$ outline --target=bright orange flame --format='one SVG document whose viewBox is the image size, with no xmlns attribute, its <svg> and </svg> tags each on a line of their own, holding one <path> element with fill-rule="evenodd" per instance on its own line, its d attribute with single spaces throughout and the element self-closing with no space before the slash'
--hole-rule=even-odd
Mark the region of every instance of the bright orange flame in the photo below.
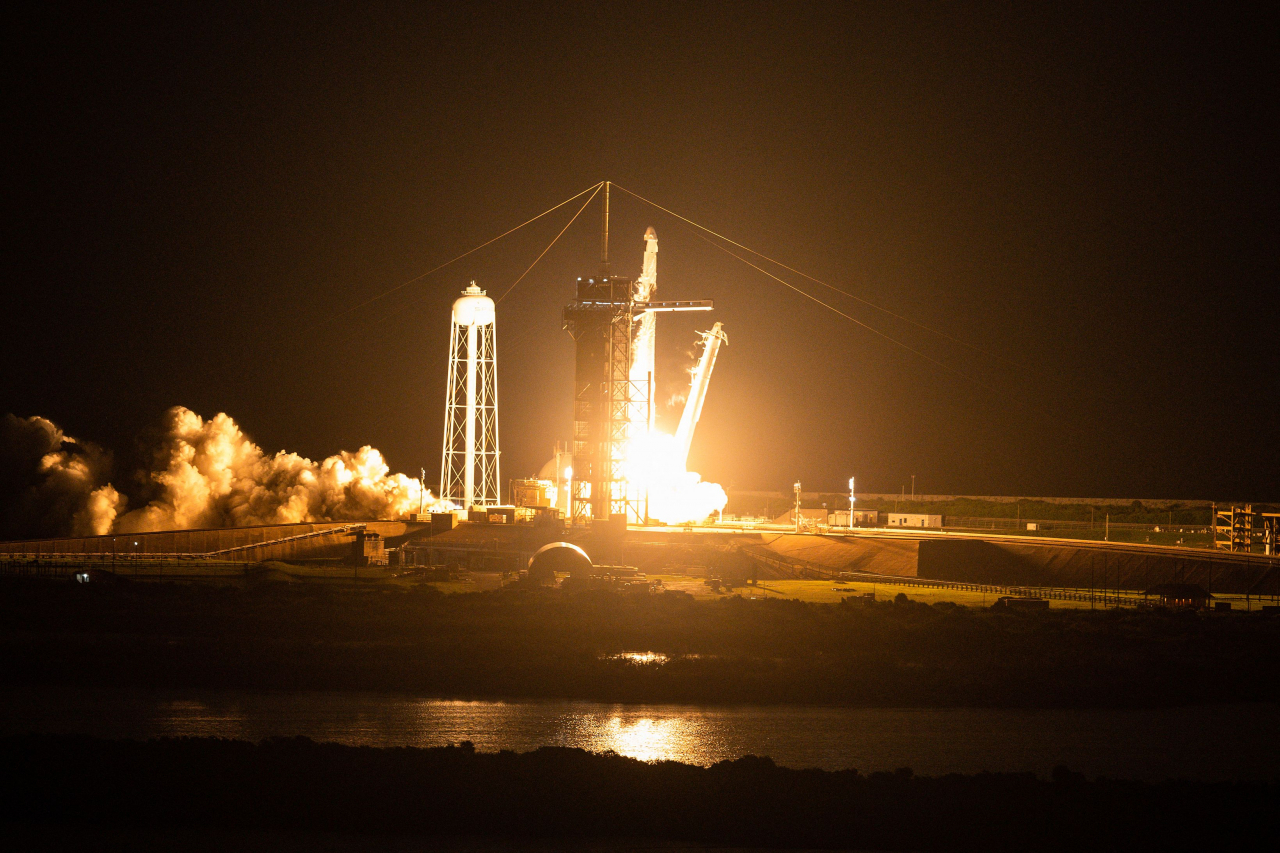
<svg viewBox="0 0 1280 853">
<path fill-rule="evenodd" d="M 647 492 L 649 517 L 670 524 L 704 521 L 707 517 L 722 510 L 727 502 L 727 496 L 719 484 L 702 482 L 699 474 L 686 470 L 677 447 L 674 437 L 660 432 L 648 433 L 642 431 L 627 443 L 623 469 L 630 488 L 640 497 Z"/>
</svg>

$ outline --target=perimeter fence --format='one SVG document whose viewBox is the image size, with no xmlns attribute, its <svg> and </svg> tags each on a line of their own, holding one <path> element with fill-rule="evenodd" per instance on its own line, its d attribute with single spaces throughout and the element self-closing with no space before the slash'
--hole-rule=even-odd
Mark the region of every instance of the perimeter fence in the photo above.
<svg viewBox="0 0 1280 853">
<path fill-rule="evenodd" d="M 70 579 L 81 573 L 93 578 L 92 572 L 102 572 L 101 577 L 113 576 L 127 578 L 150 579 L 181 578 L 218 573 L 248 572 L 255 564 L 242 561 L 204 559 L 187 554 L 131 556 L 106 554 L 60 555 L 56 557 L 15 554 L 6 556 L 0 563 L 0 576 L 64 579 Z"/>
</svg>

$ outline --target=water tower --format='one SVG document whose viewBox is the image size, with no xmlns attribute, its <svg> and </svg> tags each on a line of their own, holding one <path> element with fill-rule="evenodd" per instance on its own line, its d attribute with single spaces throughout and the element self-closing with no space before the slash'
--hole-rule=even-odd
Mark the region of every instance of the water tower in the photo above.
<svg viewBox="0 0 1280 853">
<path fill-rule="evenodd" d="M 500 503 L 496 368 L 495 304 L 473 281 L 453 305 L 441 476 L 442 497 L 464 508 L 474 505 L 492 506 Z"/>
</svg>

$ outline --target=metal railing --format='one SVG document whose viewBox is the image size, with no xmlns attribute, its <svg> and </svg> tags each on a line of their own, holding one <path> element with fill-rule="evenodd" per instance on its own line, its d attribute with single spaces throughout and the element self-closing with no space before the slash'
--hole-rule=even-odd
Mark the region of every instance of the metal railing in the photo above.
<svg viewBox="0 0 1280 853">
<path fill-rule="evenodd" d="M 1066 601 L 1095 602 L 1100 606 L 1142 606 L 1151 604 L 1153 600 L 1144 595 L 1137 595 L 1130 591 L 1101 588 L 1092 590 L 1057 587 L 1016 586 L 913 578 L 889 575 L 875 575 L 864 573 L 846 573 L 854 577 L 836 577 L 837 581 L 870 583 L 923 588 L 941 588 L 1006 596 L 1038 598 Z"/>
<path fill-rule="evenodd" d="M 208 574 L 211 569 L 246 571 L 254 564 L 250 562 L 227 560 L 199 560 L 198 565 L 191 565 L 194 555 L 161 555 L 151 554 L 138 556 L 86 554 L 46 555 L 25 559 L 6 555 L 6 559 L 0 560 L 0 575 L 19 577 L 46 578 L 69 578 L 77 573 L 94 570 L 124 577 L 144 577 L 150 579 L 177 578 L 194 576 L 185 570 L 199 568 L 202 574 Z"/>
<path fill-rule="evenodd" d="M 192 556 L 206 558 L 235 552 L 244 551 L 329 535 L 350 533 L 355 530 L 365 529 L 367 525 L 363 523 L 355 523 L 296 535 L 235 546 Z"/>
</svg>

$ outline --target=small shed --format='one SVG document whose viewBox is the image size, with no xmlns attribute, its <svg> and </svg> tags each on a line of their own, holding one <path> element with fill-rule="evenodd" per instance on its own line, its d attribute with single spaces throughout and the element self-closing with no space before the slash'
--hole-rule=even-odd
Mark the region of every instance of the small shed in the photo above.
<svg viewBox="0 0 1280 853">
<path fill-rule="evenodd" d="M 821 508 L 802 508 L 799 515 L 803 526 L 811 526 L 827 525 L 829 521 L 829 515 L 828 510 Z M 774 519 L 773 523 L 777 524 L 794 525 L 795 521 L 794 508 Z"/>
<path fill-rule="evenodd" d="M 1203 588 L 1197 584 L 1179 583 L 1167 583 L 1157 585 L 1145 591 L 1145 595 L 1158 597 L 1162 605 L 1173 608 L 1204 609 L 1214 597 Z"/>
<path fill-rule="evenodd" d="M 830 513 L 829 524 L 836 527 L 844 527 L 870 525 L 877 525 L 879 513 L 875 510 L 853 510 L 851 523 L 849 510 L 836 510 Z"/>
<path fill-rule="evenodd" d="M 904 513 L 887 513 L 887 525 L 891 527 L 938 528 L 943 527 L 943 520 L 941 515 Z"/>
</svg>

